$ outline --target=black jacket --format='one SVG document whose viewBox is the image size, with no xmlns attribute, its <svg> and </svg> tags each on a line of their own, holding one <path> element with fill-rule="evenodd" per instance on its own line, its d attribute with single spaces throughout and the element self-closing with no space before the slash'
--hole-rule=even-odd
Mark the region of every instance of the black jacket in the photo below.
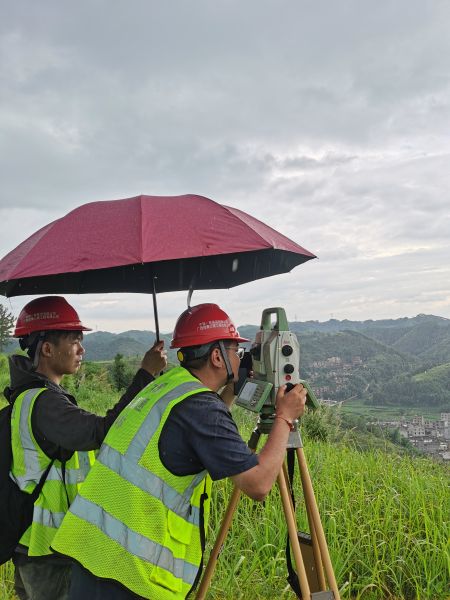
<svg viewBox="0 0 450 600">
<path fill-rule="evenodd" d="M 46 387 L 46 391 L 42 392 L 35 402 L 31 418 L 32 430 L 38 444 L 48 457 L 64 461 L 69 459 L 75 450 L 98 450 L 110 427 L 121 411 L 134 397 L 143 388 L 155 378 L 143 369 L 139 369 L 129 387 L 114 407 L 107 411 L 104 417 L 93 414 L 77 406 L 75 398 L 60 386 L 50 381 L 43 375 L 31 369 L 31 361 L 25 356 L 16 355 L 9 357 L 10 379 L 10 387 L 5 388 L 4 395 L 12 403 L 18 395 L 28 389 Z"/>
</svg>

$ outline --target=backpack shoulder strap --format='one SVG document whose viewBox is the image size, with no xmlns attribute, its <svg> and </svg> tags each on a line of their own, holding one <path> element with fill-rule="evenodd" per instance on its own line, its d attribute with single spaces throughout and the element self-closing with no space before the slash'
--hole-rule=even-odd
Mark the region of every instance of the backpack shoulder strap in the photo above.
<svg viewBox="0 0 450 600">
<path fill-rule="evenodd" d="M 53 458 L 42 475 L 38 483 L 31 494 L 32 500 L 33 498 L 33 503 L 36 501 L 40 494 L 47 477 L 52 467 L 55 460 Z"/>
</svg>

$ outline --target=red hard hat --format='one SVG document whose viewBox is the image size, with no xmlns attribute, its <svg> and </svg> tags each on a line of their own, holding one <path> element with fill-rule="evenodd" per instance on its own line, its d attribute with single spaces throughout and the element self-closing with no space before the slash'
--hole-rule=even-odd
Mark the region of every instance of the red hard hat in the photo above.
<svg viewBox="0 0 450 600">
<path fill-rule="evenodd" d="M 63 297 L 55 296 L 48 296 L 33 300 L 26 305 L 21 311 L 17 320 L 14 337 L 24 337 L 34 332 L 50 330 L 81 331 L 90 331 L 92 330 L 82 324 L 76 311 Z"/>
<path fill-rule="evenodd" d="M 218 305 L 204 303 L 189 308 L 181 314 L 177 321 L 174 331 L 170 348 L 181 348 L 201 345 L 220 340 L 230 340 L 238 342 L 245 342 L 250 340 L 239 336 L 239 333 L 229 317 Z"/>
</svg>

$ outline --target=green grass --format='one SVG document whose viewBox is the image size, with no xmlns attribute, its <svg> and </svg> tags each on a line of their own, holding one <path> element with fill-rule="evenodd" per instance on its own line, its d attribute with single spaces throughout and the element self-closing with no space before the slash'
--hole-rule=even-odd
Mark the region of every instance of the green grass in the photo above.
<svg viewBox="0 0 450 600">
<path fill-rule="evenodd" d="M 0 401 L 2 406 L 7 403 L 3 396 L 3 391 L 5 387 L 9 384 L 9 378 L 8 359 L 4 354 L 0 354 Z"/>
<path fill-rule="evenodd" d="M 14 593 L 14 568 L 11 561 L 0 566 L 0 600 L 15 600 L 18 598 Z"/>
<path fill-rule="evenodd" d="M 443 600 L 448 597 L 449 565 L 450 508 L 449 481 L 442 466 L 425 459 L 416 459 L 378 452 L 360 452 L 352 448 L 314 442 L 304 444 L 336 577 L 344 598 L 393 598 Z M 211 591 L 210 598 L 254 598 L 295 597 L 286 587 L 286 572 L 284 552 L 286 527 L 277 492 L 273 491 L 263 505 L 256 505 L 247 499 L 243 499 L 235 516 L 233 528 L 220 559 Z M 308 531 L 301 491 L 297 481 L 298 517 L 299 529 Z M 226 484 L 221 482 L 216 487 L 214 505 L 223 506 Z M 214 513 L 212 539 L 222 514 Z"/>
<path fill-rule="evenodd" d="M 368 420 L 390 420 L 398 419 L 402 416 L 411 417 L 415 415 L 422 416 L 428 419 L 433 420 L 438 419 L 443 411 L 442 407 L 418 406 L 391 406 L 387 405 L 379 406 L 368 405 L 361 400 L 355 400 L 344 401 L 341 407 L 342 412 L 345 413 L 363 417 Z"/>
<path fill-rule="evenodd" d="M 321 427 L 336 427 L 331 436 L 333 443 L 313 440 L 304 435 L 305 450 L 336 577 L 343 600 L 377 600 L 388 598 L 399 600 L 449 600 L 450 478 L 446 466 L 427 459 L 398 454 L 388 445 L 389 452 L 375 449 L 360 451 L 363 446 L 339 430 L 339 423 L 322 412 L 316 416 L 321 419 Z M 285 559 L 286 527 L 278 492 L 275 488 L 263 504 L 255 503 L 245 497 L 241 499 L 216 569 L 208 596 L 208 600 L 296 598 L 286 582 L 286 563 Z M 65 382 L 85 407 L 101 414 L 118 399 L 119 394 L 113 391 L 104 368 L 93 364 L 77 377 Z M 212 545 L 224 513 L 231 487 L 227 480 L 214 484 L 212 515 L 208 540 Z M 9 563 L 0 567 L 0 599 L 12 600 L 12 567 Z M 303 499 L 297 475 L 295 486 L 299 530 L 308 531 Z M 244 438 L 248 438 L 254 423 L 254 416 L 236 408 L 235 414 Z M 322 430 L 305 421 L 305 429 L 315 435 Z M 5 379 L 4 362 L 0 362 L 0 382 Z"/>
</svg>

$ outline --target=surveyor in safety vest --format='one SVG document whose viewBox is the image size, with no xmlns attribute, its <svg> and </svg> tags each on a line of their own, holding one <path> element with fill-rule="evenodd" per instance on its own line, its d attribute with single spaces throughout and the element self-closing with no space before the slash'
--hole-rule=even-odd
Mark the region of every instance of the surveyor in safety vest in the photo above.
<svg viewBox="0 0 450 600">
<path fill-rule="evenodd" d="M 122 600 L 140 597 L 155 600 L 172 600 L 185 598 L 199 577 L 210 505 L 211 480 L 230 477 L 239 488 L 253 499 L 262 500 L 270 490 L 281 468 L 292 423 L 304 410 L 306 392 L 300 384 L 286 394 L 284 385 L 277 394 L 277 416 L 267 442 L 259 455 L 253 454 L 242 439 L 227 406 L 217 392 L 227 383 L 236 381 L 243 350 L 239 343 L 249 341 L 240 336 L 227 314 L 215 304 L 202 304 L 188 309 L 178 318 L 171 347 L 177 348 L 180 364 L 150 384 L 129 404 L 109 430 L 96 461 L 53 541 L 52 547 L 58 552 L 76 560 L 69 600 L 103 599 Z"/>
<path fill-rule="evenodd" d="M 98 449 L 111 425 L 121 411 L 143 387 L 154 379 L 167 364 L 162 342 L 154 345 L 146 354 L 129 388 L 116 405 L 103 418 L 78 407 L 74 398 L 60 386 L 63 375 L 76 373 L 80 367 L 84 352 L 82 344 L 83 332 L 91 330 L 82 324 L 76 311 L 61 297 L 51 296 L 34 299 L 23 308 L 18 318 L 14 334 L 19 339 L 21 348 L 27 351 L 28 356 L 14 355 L 9 360 L 11 382 L 5 393 L 8 400 L 14 403 L 11 424 L 13 461 L 10 474 L 21 489 L 31 493 L 48 467 L 52 463 L 41 492 L 34 506 L 33 521 L 22 537 L 13 559 L 15 566 L 15 588 L 20 600 L 66 600 L 70 584 L 71 562 L 52 553 L 50 546 L 56 531 L 82 483 L 94 459 L 93 450 Z"/>
</svg>

